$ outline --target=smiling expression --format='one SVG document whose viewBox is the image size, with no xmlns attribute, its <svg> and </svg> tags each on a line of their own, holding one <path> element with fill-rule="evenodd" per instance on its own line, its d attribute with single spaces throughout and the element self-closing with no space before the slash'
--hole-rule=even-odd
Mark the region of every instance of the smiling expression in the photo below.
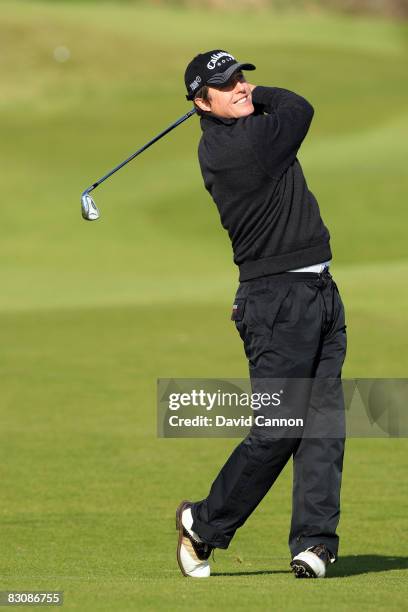
<svg viewBox="0 0 408 612">
<path fill-rule="evenodd" d="M 252 103 L 252 96 L 250 86 L 246 81 L 242 72 L 237 72 L 231 79 L 227 85 L 223 87 L 209 87 L 209 100 L 205 101 L 201 98 L 195 98 L 196 104 L 203 110 L 224 118 L 238 118 L 248 116 L 254 112 L 254 107 Z"/>
</svg>

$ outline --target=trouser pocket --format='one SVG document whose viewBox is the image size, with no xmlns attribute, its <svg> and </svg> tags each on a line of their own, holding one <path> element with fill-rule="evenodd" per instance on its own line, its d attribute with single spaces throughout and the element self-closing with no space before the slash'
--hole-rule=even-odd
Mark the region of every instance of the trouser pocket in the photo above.
<svg viewBox="0 0 408 612">
<path fill-rule="evenodd" d="M 292 304 L 291 293 L 292 287 L 287 284 L 278 284 L 267 291 L 251 291 L 251 288 L 245 287 L 247 294 L 240 298 L 238 294 L 234 301 L 231 318 L 234 322 L 237 330 L 243 342 L 246 355 L 249 361 L 250 368 L 255 366 L 261 356 L 265 351 L 270 350 L 274 328 L 277 322 L 284 323 L 289 321 Z"/>
</svg>

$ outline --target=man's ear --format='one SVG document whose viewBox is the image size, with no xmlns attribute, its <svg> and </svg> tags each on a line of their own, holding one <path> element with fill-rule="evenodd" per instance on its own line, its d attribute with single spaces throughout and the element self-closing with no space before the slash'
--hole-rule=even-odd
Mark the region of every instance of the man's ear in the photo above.
<svg viewBox="0 0 408 612">
<path fill-rule="evenodd" d="M 198 97 L 194 99 L 194 103 L 199 107 L 199 109 L 206 112 L 211 111 L 211 103 L 210 105 L 209 101 L 206 101 L 202 98 Z"/>
</svg>

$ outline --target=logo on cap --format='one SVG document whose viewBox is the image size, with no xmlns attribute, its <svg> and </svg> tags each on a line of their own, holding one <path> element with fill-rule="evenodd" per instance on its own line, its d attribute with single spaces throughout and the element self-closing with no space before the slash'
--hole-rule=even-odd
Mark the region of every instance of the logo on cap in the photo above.
<svg viewBox="0 0 408 612">
<path fill-rule="evenodd" d="M 222 63 L 228 62 L 233 60 L 236 61 L 234 57 L 230 54 L 225 52 L 220 52 L 212 55 L 210 60 L 207 64 L 207 68 L 210 70 L 216 69 L 215 68 L 218 62 L 221 58 L 226 58 L 222 60 Z"/>
<path fill-rule="evenodd" d="M 189 84 L 190 89 L 193 91 L 195 91 L 199 86 L 202 80 L 200 76 L 198 74 L 195 79 L 192 83 Z"/>
</svg>

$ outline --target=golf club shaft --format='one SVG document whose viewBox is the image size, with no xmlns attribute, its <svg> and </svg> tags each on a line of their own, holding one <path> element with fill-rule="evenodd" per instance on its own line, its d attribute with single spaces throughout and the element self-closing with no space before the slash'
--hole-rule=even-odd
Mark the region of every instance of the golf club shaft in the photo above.
<svg viewBox="0 0 408 612">
<path fill-rule="evenodd" d="M 161 132 L 129 157 L 97 181 L 90 186 L 84 193 L 88 193 L 94 189 L 124 166 L 149 147 L 156 142 L 161 138 L 183 122 L 195 113 L 196 113 L 196 108 L 193 108 L 187 113 Z"/>
</svg>

